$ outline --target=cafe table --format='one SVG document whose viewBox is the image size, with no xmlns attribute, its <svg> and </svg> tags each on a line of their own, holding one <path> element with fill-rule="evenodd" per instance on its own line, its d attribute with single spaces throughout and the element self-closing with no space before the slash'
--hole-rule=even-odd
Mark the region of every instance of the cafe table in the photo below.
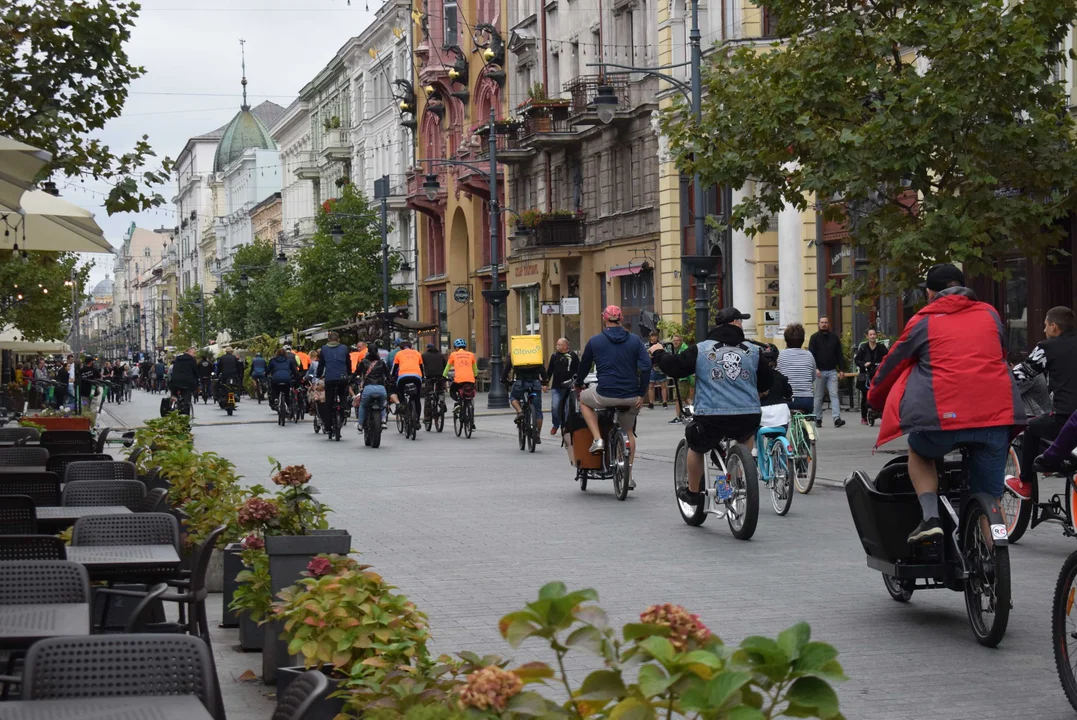
<svg viewBox="0 0 1077 720">
<path fill-rule="evenodd" d="M 90 635 L 90 609 L 88 603 L 38 604 L 28 605 L 0 605 L 0 648 L 7 650 L 25 649 L 38 640 L 48 637 Z"/>
<path fill-rule="evenodd" d="M 122 580 L 134 578 L 155 579 L 164 580 L 178 575 L 182 561 L 173 545 L 72 545 L 67 548 L 67 559 L 81 564 L 86 568 L 91 580 Z"/>
<path fill-rule="evenodd" d="M 0 703 L 0 720 L 115 720 L 119 718 L 126 720 L 212 720 L 212 717 L 198 698 L 190 695 L 154 696 L 137 696 L 104 697 L 19 701 Z"/>
<path fill-rule="evenodd" d="M 131 510 L 125 506 L 76 506 L 72 507 L 60 506 L 36 507 L 37 523 L 50 529 L 61 529 L 72 526 L 79 518 L 98 515 L 110 515 L 131 514 Z"/>
</svg>

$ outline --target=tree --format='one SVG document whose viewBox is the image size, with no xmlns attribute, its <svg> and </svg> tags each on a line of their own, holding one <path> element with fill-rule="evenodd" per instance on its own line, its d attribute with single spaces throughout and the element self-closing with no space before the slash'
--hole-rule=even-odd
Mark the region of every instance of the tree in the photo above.
<svg viewBox="0 0 1077 720">
<path fill-rule="evenodd" d="M 62 339 L 72 318 L 72 288 L 68 283 L 74 278 L 76 293 L 84 288 L 89 277 L 90 265 L 78 268 L 78 258 L 74 253 L 31 252 L 25 263 L 16 259 L 0 261 L 0 288 L 4 288 L 0 301 L 0 326 L 16 328 L 28 341 Z M 81 305 L 82 297 L 77 297 L 77 304 Z"/>
<path fill-rule="evenodd" d="M 706 69 L 702 121 L 698 127 L 682 103 L 664 116 L 663 126 L 680 169 L 699 173 L 705 185 L 752 186 L 753 192 L 733 208 L 731 225 L 752 235 L 767 228 L 767 217 L 787 203 L 805 210 L 809 196 L 822 199 L 826 218 L 848 220 L 853 244 L 866 249 L 870 279 L 845 287 L 858 293 L 884 278 L 874 291 L 911 287 L 935 261 L 961 261 L 969 273 L 999 275 L 991 261 L 1014 249 L 1033 256 L 1058 242 L 1062 221 L 1075 207 L 1077 149 L 1063 81 L 1067 57 L 1061 49 L 1077 12 L 1077 0 L 987 0 L 767 0 L 767 9 L 778 14 L 783 47 L 719 47 Z"/>
<path fill-rule="evenodd" d="M 70 178 L 89 176 L 113 185 L 104 203 L 108 213 L 141 211 L 164 203 L 164 198 L 150 188 L 168 182 L 172 161 L 164 157 L 158 170 L 145 168 L 154 154 L 144 134 L 131 150 L 119 155 L 92 135 L 121 114 L 131 82 L 145 74 L 144 68 L 130 64 L 124 48 L 139 10 L 138 3 L 107 0 L 6 0 L 0 4 L 0 98 L 0 133 L 50 152 L 54 157 L 39 179 L 58 173 Z"/>
<path fill-rule="evenodd" d="M 201 285 L 196 285 L 190 287 L 180 295 L 178 303 L 178 319 L 177 326 L 174 336 L 174 341 L 178 348 L 186 348 L 192 345 L 202 347 L 212 338 L 216 331 L 215 314 L 211 297 L 204 297 Z"/>
<path fill-rule="evenodd" d="M 292 281 L 290 266 L 280 267 L 275 263 L 273 244 L 257 238 L 253 243 L 240 247 L 233 258 L 233 268 L 222 275 L 219 294 L 215 297 L 213 305 L 218 326 L 229 330 L 234 338 L 246 338 L 265 333 L 276 335 L 291 330 L 291 325 L 282 314 L 281 303 Z"/>
<path fill-rule="evenodd" d="M 382 263 L 380 219 L 375 209 L 352 184 L 344 186 L 341 198 L 328 201 L 316 215 L 317 230 L 310 245 L 300 250 L 295 257 L 294 283 L 288 287 L 283 304 L 283 313 L 297 327 L 306 327 L 320 322 L 333 326 L 353 320 L 358 312 L 380 311 L 382 303 Z M 390 288 L 390 303 L 407 301 L 407 290 Z M 344 235 L 339 243 L 332 238 L 331 231 L 334 225 L 340 225 Z M 399 262 L 396 257 L 390 257 L 390 275 L 396 271 Z"/>
</svg>

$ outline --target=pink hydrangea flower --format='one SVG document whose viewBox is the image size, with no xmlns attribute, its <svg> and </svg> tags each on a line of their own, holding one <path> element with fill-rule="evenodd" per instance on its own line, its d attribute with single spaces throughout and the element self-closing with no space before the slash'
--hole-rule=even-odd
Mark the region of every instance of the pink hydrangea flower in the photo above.
<svg viewBox="0 0 1077 720">
<path fill-rule="evenodd" d="M 690 613 L 681 606 L 668 603 L 660 605 L 653 605 L 639 616 L 642 623 L 665 626 L 670 629 L 669 639 L 674 648 L 682 652 L 688 649 L 689 643 L 702 644 L 711 637 L 712 633 L 702 622 L 697 615 Z"/>
</svg>

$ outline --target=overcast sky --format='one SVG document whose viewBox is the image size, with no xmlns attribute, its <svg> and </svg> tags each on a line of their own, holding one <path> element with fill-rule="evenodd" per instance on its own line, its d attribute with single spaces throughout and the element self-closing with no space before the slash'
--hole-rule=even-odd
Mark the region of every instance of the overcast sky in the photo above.
<svg viewBox="0 0 1077 720">
<path fill-rule="evenodd" d="M 132 64 L 145 66 L 146 75 L 134 83 L 122 116 L 112 121 L 100 135 L 117 152 L 129 151 L 144 133 L 159 156 L 175 159 L 189 138 L 227 124 L 241 104 L 240 38 L 245 39 L 248 100 L 252 106 L 268 99 L 286 107 L 349 38 L 359 34 L 372 19 L 379 1 L 373 0 L 366 10 L 366 0 L 332 0 L 141 0 L 142 9 L 126 49 Z M 149 212 L 108 216 L 101 204 L 108 186 L 88 179 L 83 186 L 71 181 L 59 182 L 61 197 L 91 210 L 113 246 L 121 246 L 124 233 L 132 221 L 142 228 L 172 227 L 177 224 L 171 205 Z M 111 260 L 98 254 L 92 276 L 95 282 L 111 272 Z M 176 191 L 174 179 L 159 191 L 169 202 Z"/>
</svg>

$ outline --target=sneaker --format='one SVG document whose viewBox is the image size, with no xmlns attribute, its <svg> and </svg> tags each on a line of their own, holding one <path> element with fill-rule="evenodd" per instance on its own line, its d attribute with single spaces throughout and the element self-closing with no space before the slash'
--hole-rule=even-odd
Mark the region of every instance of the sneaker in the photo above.
<svg viewBox="0 0 1077 720">
<path fill-rule="evenodd" d="M 633 477 L 629 477 L 629 491 L 634 490 L 636 489 L 636 485 L 635 481 Z"/>
<path fill-rule="evenodd" d="M 841 427 L 845 425 L 846 423 L 843 419 L 839 417 L 834 420 L 834 427 Z"/>
<path fill-rule="evenodd" d="M 678 417 L 674 417 L 674 418 L 670 420 L 667 424 L 673 425 L 674 424 L 682 424 L 682 419 Z"/>
<path fill-rule="evenodd" d="M 1031 500 L 1032 496 L 1032 488 L 1031 483 L 1026 482 L 1017 477 L 1011 476 L 1007 476 L 1004 483 L 1006 488 L 1022 500 Z"/>
<path fill-rule="evenodd" d="M 550 435 L 552 436 L 556 435 L 559 429 L 560 428 L 555 427 L 551 427 L 550 431 Z"/>
<path fill-rule="evenodd" d="M 1059 458 L 1051 457 L 1041 454 L 1035 458 L 1033 468 L 1041 472 L 1048 473 L 1055 473 L 1061 470 L 1063 466 L 1063 461 Z"/>
<path fill-rule="evenodd" d="M 823 425 L 822 420 L 818 420 L 818 418 L 815 422 L 816 428 L 821 428 Z"/>
<path fill-rule="evenodd" d="M 663 409 L 668 409 L 668 403 L 665 402 L 664 401 L 662 405 Z"/>
<path fill-rule="evenodd" d="M 907 542 L 913 544 L 935 541 L 944 535 L 939 518 L 929 518 L 921 522 L 918 526 L 908 537 Z"/>
<path fill-rule="evenodd" d="M 521 421 L 522 421 L 522 417 L 521 415 L 517 415 L 514 419 L 514 424 L 519 425 L 520 425 Z"/>
<path fill-rule="evenodd" d="M 603 439 L 599 438 L 595 439 L 590 447 L 589 452 L 593 454 L 601 452 L 604 450 L 604 444 Z"/>
<path fill-rule="evenodd" d="M 864 425 L 868 425 L 868 422 L 866 418 L 862 418 L 861 420 L 861 424 Z"/>
<path fill-rule="evenodd" d="M 648 407 L 648 409 L 652 410 L 654 409 L 654 405 L 653 403 L 649 403 L 647 407 Z"/>
<path fill-rule="evenodd" d="M 536 433 L 535 438 L 535 443 L 536 445 L 540 445 L 542 441 L 541 442 L 541 437 L 539 433 Z"/>
<path fill-rule="evenodd" d="M 680 501 L 690 505 L 697 506 L 702 502 L 702 493 L 697 492 L 693 492 L 686 486 L 678 490 L 677 497 Z"/>
</svg>

